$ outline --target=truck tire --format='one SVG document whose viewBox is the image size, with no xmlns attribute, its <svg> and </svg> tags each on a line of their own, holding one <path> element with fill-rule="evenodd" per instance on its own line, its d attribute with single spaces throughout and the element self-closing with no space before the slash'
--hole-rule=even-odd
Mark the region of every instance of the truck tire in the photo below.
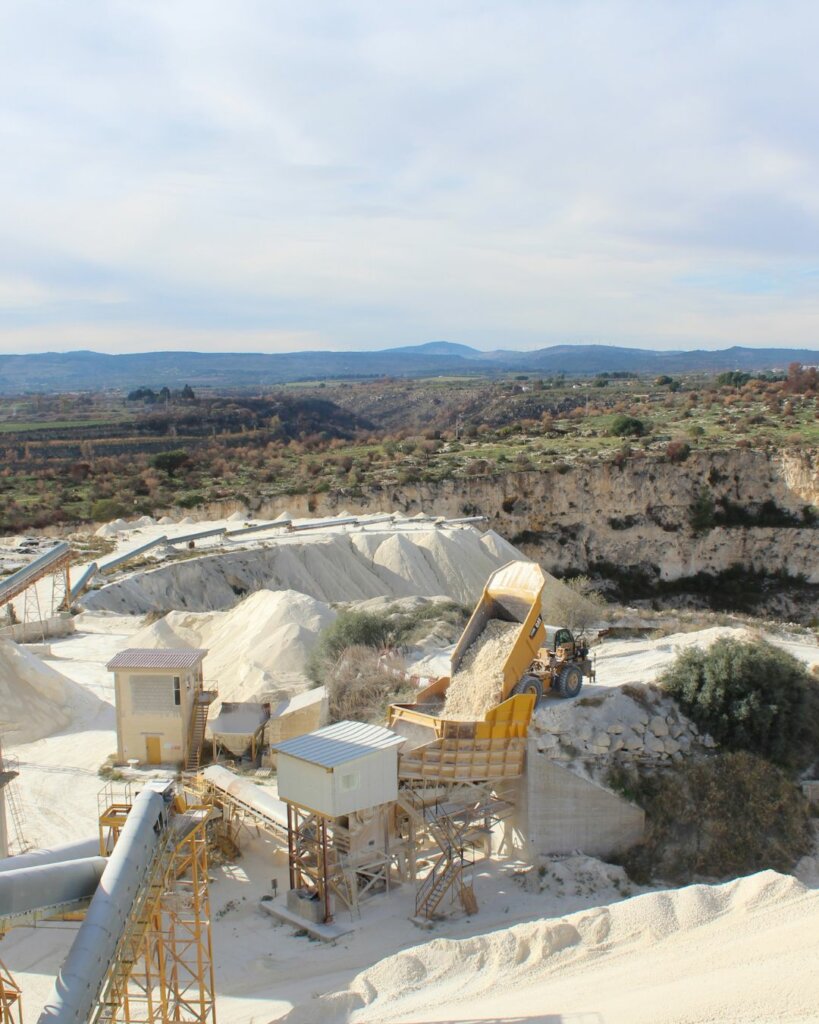
<svg viewBox="0 0 819 1024">
<path fill-rule="evenodd" d="M 566 666 L 562 669 L 554 687 L 561 698 L 572 698 L 577 696 L 581 689 L 583 682 L 583 676 L 581 668 L 576 665 L 572 664 Z"/>
<path fill-rule="evenodd" d="M 513 688 L 510 695 L 527 694 L 535 694 L 535 705 L 543 698 L 543 687 L 542 682 L 537 676 L 531 675 L 526 675 Z"/>
</svg>

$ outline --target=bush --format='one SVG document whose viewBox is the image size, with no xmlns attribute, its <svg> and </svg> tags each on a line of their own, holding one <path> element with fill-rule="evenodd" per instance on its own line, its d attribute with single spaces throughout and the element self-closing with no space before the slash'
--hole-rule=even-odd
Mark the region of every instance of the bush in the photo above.
<svg viewBox="0 0 819 1024">
<path fill-rule="evenodd" d="M 127 514 L 127 510 L 123 504 L 115 499 L 111 498 L 103 498 L 95 501 L 92 505 L 90 511 L 91 518 L 95 521 L 100 522 L 105 522 L 125 516 Z"/>
<path fill-rule="evenodd" d="M 346 649 L 325 678 L 328 695 L 328 708 L 330 721 L 354 720 L 382 725 L 387 716 L 388 708 L 391 703 L 413 701 L 416 690 L 406 675 L 403 663 L 395 654 L 381 654 L 368 646 L 351 646 Z"/>
<path fill-rule="evenodd" d="M 816 758 L 819 750 L 819 688 L 801 663 L 787 653 L 763 641 L 743 642 L 723 637 L 706 650 L 694 648 L 681 653 L 660 680 L 664 689 L 674 697 L 688 716 L 721 745 L 734 750 L 746 750 L 784 766 L 795 768 L 806 766 Z"/>
<path fill-rule="evenodd" d="M 605 599 L 595 590 L 588 576 L 581 575 L 563 580 L 563 586 L 544 598 L 544 618 L 550 623 L 557 626 L 564 626 L 573 631 L 583 631 L 600 622 L 604 616 L 606 604 Z"/>
<path fill-rule="evenodd" d="M 640 419 L 622 414 L 618 414 L 613 420 L 610 429 L 610 433 L 615 436 L 643 436 L 646 432 L 645 424 Z"/>
<path fill-rule="evenodd" d="M 666 455 L 670 462 L 677 464 L 685 461 L 690 456 L 691 450 L 689 445 L 683 441 L 676 440 L 668 443 L 666 450 Z"/>
<path fill-rule="evenodd" d="M 769 868 L 786 872 L 810 847 L 809 813 L 799 787 L 773 765 L 746 752 L 733 752 L 699 760 L 688 760 L 659 773 L 617 768 L 608 783 L 646 810 L 646 829 L 643 841 L 625 855 L 623 863 L 632 879 L 641 883 L 657 878 L 684 884 L 700 876 L 719 878 L 732 877 Z"/>
<path fill-rule="evenodd" d="M 372 613 L 356 611 L 342 611 L 333 623 L 322 631 L 308 664 L 308 673 L 315 682 L 323 683 L 325 671 L 337 662 L 347 648 L 355 646 L 382 649 L 389 645 L 391 638 L 391 629 L 389 621 L 386 617 Z"/>
<path fill-rule="evenodd" d="M 706 486 L 702 486 L 695 497 L 689 509 L 688 518 L 692 531 L 696 534 L 707 533 L 715 524 L 715 504 L 710 491 Z"/>
</svg>

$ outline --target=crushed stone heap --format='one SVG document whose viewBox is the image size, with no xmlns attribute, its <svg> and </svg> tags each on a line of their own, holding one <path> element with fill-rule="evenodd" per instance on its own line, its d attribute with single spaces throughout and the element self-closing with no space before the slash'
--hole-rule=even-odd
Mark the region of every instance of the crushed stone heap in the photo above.
<svg viewBox="0 0 819 1024">
<path fill-rule="evenodd" d="M 450 719 L 463 720 L 479 720 L 500 701 L 503 684 L 503 666 L 511 651 L 520 628 L 520 623 L 493 619 L 488 622 L 484 630 L 467 650 L 457 671 L 452 678 L 447 692 L 443 716 Z"/>
</svg>

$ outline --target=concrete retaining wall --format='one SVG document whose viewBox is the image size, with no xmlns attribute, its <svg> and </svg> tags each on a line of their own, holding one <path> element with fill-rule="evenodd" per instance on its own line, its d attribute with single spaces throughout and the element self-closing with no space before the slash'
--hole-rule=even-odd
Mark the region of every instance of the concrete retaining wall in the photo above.
<svg viewBox="0 0 819 1024">
<path fill-rule="evenodd" d="M 644 811 L 618 795 L 556 763 L 545 754 L 538 752 L 534 743 L 530 741 L 528 750 L 526 772 L 520 787 L 520 796 L 515 825 L 527 841 L 527 854 L 532 858 L 539 855 L 581 853 L 602 858 L 629 848 L 642 838 L 645 820 Z"/>
<path fill-rule="evenodd" d="M 41 641 L 45 637 L 61 637 L 69 635 L 75 631 L 74 619 L 68 615 L 58 615 L 41 621 L 30 621 L 0 628 L 0 637 L 10 639 L 17 643 L 25 643 Z"/>
</svg>

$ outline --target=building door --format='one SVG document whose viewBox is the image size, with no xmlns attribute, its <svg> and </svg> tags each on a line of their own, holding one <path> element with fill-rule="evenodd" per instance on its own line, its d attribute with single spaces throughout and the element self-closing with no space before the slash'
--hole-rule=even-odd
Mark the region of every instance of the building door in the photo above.
<svg viewBox="0 0 819 1024">
<path fill-rule="evenodd" d="M 153 765 L 157 765 L 161 764 L 161 736 L 146 736 L 146 759 L 148 764 Z"/>
</svg>

